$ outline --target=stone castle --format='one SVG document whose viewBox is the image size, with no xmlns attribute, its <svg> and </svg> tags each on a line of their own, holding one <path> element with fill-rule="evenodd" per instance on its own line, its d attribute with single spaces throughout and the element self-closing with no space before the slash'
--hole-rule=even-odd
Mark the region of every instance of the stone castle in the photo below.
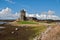
<svg viewBox="0 0 60 40">
<path fill-rule="evenodd" d="M 39 22 L 60 22 L 60 20 L 52 20 L 48 19 L 44 20 L 40 20 L 35 17 L 30 16 L 32 17 L 27 17 L 26 15 L 26 11 L 24 9 L 20 11 L 20 17 L 15 21 L 31 21 L 31 20 Z"/>
<path fill-rule="evenodd" d="M 27 20 L 26 19 L 26 11 L 22 10 L 21 11 L 20 20 L 23 21 Z"/>
<path fill-rule="evenodd" d="M 19 20 L 22 21 L 34 20 L 36 20 L 36 18 L 32 17 L 26 17 L 26 11 L 24 9 L 20 11 L 20 15 Z"/>
</svg>

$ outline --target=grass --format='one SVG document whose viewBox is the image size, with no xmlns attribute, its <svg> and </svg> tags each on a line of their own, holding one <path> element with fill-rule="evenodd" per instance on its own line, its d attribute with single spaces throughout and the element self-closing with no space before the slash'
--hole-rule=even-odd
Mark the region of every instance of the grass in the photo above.
<svg viewBox="0 0 60 40">
<path fill-rule="evenodd" d="M 17 23 L 22 24 L 37 24 L 37 22 L 29 21 L 20 21 Z"/>
<path fill-rule="evenodd" d="M 1 37 L 0 35 L 0 40 L 30 40 L 31 39 L 32 40 L 35 36 L 39 35 L 39 31 L 40 33 L 43 32 L 46 28 L 46 27 L 42 25 L 42 26 L 37 27 L 39 26 L 33 27 L 28 26 L 30 27 L 23 26 L 25 27 L 19 27 L 21 26 L 17 27 L 20 29 L 17 31 L 15 31 L 15 29 L 17 26 L 16 27 L 14 26 L 15 27 L 11 26 L 7 26 L 4 33 L 2 33 Z M 12 31 L 16 32 L 13 34 L 11 34 Z"/>
<path fill-rule="evenodd" d="M 33 27 L 35 28 L 31 29 L 35 31 L 33 35 L 32 34 L 31 38 L 37 37 L 35 36 L 40 35 L 44 30 L 45 32 L 46 27 L 44 26 L 40 26 L 38 27 Z"/>
</svg>

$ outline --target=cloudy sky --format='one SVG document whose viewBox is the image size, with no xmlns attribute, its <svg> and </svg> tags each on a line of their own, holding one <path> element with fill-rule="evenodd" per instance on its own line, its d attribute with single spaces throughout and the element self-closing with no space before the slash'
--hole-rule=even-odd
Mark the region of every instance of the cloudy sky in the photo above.
<svg viewBox="0 0 60 40">
<path fill-rule="evenodd" d="M 0 11 L 0 19 L 17 19 L 19 17 L 19 13 L 15 12 L 17 13 L 13 13 L 12 10 L 13 9 L 11 9 L 7 7 L 3 9 Z"/>
<path fill-rule="evenodd" d="M 25 10 L 29 13 L 33 13 L 33 14 L 37 13 L 40 14 L 44 12 L 55 13 L 55 15 L 60 16 L 60 0 L 0 0 L 0 19 L 4 19 L 5 17 L 5 19 L 10 18 L 17 18 L 18 16 L 17 17 L 18 13 L 18 11 L 19 13 L 21 9 L 27 9 Z M 52 11 L 49 11 L 50 10 Z"/>
</svg>

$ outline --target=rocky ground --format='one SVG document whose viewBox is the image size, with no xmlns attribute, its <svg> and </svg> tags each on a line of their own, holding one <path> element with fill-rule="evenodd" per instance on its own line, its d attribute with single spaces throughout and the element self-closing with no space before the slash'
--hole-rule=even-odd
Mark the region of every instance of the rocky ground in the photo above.
<svg viewBox="0 0 60 40">
<path fill-rule="evenodd" d="M 38 24 L 25 24 L 27 25 L 23 24 L 18 24 L 14 22 L 13 23 L 9 23 L 0 25 L 1 26 L 6 27 L 4 29 L 0 30 L 1 31 L 0 34 L 0 40 L 32 40 L 35 36 L 39 34 L 40 31 L 40 33 L 46 29 L 46 26 Z"/>
<path fill-rule="evenodd" d="M 3 24 L 4 26 L 6 26 L 7 28 L 2 30 L 6 30 L 2 34 L 0 34 L 0 40 L 29 40 L 29 37 L 31 37 L 33 35 L 34 38 L 33 38 L 33 40 L 60 40 L 60 24 L 58 23 L 56 25 L 51 25 L 46 23 L 43 24 L 40 24 L 40 23 L 39 24 L 17 24 L 16 22 L 12 22 L 13 23 Z M 43 28 L 42 25 L 44 26 L 47 26 L 47 29 L 41 33 L 39 32 L 41 34 L 38 35 L 35 38 L 34 35 L 36 33 L 37 30 L 35 30 L 37 28 L 37 29 L 41 30 L 41 26 Z M 16 29 L 18 26 L 19 30 Z M 1 24 L 0 26 L 2 26 Z M 34 25 L 35 27 L 33 27 Z M 49 25 L 49 26 L 48 26 Z M 9 26 L 9 27 L 8 26 Z M 39 27 L 38 27 L 39 26 Z M 16 29 L 16 30 L 15 29 Z M 33 30 L 34 29 L 34 30 Z"/>
<path fill-rule="evenodd" d="M 46 31 L 41 34 L 42 35 L 38 37 L 41 37 L 37 40 L 60 40 L 60 24 L 55 25 L 54 27 L 50 27 L 46 29 Z"/>
</svg>

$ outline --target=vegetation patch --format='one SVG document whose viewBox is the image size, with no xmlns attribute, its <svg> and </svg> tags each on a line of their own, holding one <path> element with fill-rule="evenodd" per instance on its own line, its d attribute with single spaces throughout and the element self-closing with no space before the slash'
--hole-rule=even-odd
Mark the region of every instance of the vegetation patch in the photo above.
<svg viewBox="0 0 60 40">
<path fill-rule="evenodd" d="M 43 26 L 38 26 L 40 27 L 35 27 L 31 29 L 34 30 L 34 34 L 31 36 L 30 37 L 31 40 L 38 35 L 39 35 L 43 32 L 44 32 L 47 27 Z"/>
<path fill-rule="evenodd" d="M 22 24 L 37 24 L 37 22 L 29 21 L 20 21 L 17 23 Z"/>
</svg>

